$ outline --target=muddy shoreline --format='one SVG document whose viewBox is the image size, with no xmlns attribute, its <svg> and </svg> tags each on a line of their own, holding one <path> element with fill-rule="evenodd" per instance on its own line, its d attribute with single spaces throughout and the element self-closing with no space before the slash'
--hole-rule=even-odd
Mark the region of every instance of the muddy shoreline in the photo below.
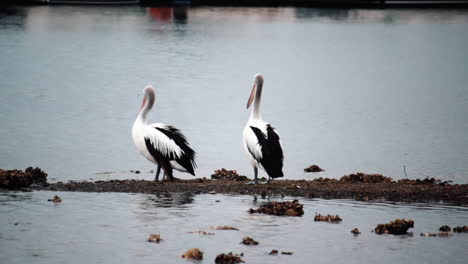
<svg viewBox="0 0 468 264">
<path fill-rule="evenodd" d="M 52 183 L 45 186 L 30 187 L 33 190 L 68 191 L 83 192 L 113 192 L 154 194 L 187 193 L 197 194 L 210 193 L 270 196 L 289 196 L 315 198 L 353 199 L 362 201 L 383 200 L 399 202 L 442 202 L 457 205 L 468 206 L 468 184 L 440 184 L 396 182 L 345 182 L 332 179 L 298 180 L 276 180 L 269 184 L 248 184 L 244 181 L 234 181 L 202 179 L 184 180 L 173 182 L 157 182 L 141 180 L 116 180 L 85 182 Z"/>
</svg>

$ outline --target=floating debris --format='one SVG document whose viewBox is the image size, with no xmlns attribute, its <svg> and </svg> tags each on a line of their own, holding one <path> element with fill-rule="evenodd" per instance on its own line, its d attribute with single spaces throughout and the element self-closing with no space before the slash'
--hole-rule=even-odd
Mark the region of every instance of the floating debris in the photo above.
<svg viewBox="0 0 468 264">
<path fill-rule="evenodd" d="M 419 235 L 426 237 L 435 237 L 438 235 L 434 233 L 422 233 Z"/>
<path fill-rule="evenodd" d="M 215 234 L 210 232 L 204 231 L 192 231 L 194 232 L 189 232 L 187 233 L 194 234 L 209 235 L 215 235 Z"/>
<path fill-rule="evenodd" d="M 52 199 L 48 199 L 48 201 L 50 201 L 54 203 L 61 203 L 62 201 L 62 200 L 59 196 L 55 195 Z"/>
<path fill-rule="evenodd" d="M 281 253 L 284 255 L 290 255 L 294 254 L 294 252 L 282 251 Z"/>
<path fill-rule="evenodd" d="M 439 233 L 422 233 L 419 235 L 426 237 L 437 237 L 435 236 L 442 237 L 446 237 L 451 236 L 453 235 L 447 232 L 441 232 Z"/>
<path fill-rule="evenodd" d="M 162 237 L 161 239 L 160 234 L 150 234 L 149 239 L 148 237 L 147 242 L 156 243 L 160 243 L 162 241 Z"/>
<path fill-rule="evenodd" d="M 446 232 L 450 232 L 451 231 L 451 227 L 446 225 L 442 226 L 439 228 L 439 231 Z"/>
<path fill-rule="evenodd" d="M 385 224 L 380 224 L 374 229 L 377 234 L 389 234 L 400 235 L 407 234 L 407 230 L 414 227 L 414 221 L 409 219 L 410 220 L 402 219 L 397 219 L 395 220 Z"/>
<path fill-rule="evenodd" d="M 361 172 L 359 172 L 359 173 L 342 176 L 339 181 L 342 182 L 354 183 L 359 182 L 370 183 L 391 182 L 392 182 L 393 179 L 389 177 L 386 177 L 380 174 L 365 174 Z"/>
<path fill-rule="evenodd" d="M 234 254 L 231 252 L 227 253 L 229 254 L 221 254 L 217 255 L 216 260 L 215 258 L 215 263 L 220 264 L 231 264 L 240 263 L 244 262 L 241 258 L 239 254 Z"/>
<path fill-rule="evenodd" d="M 325 171 L 317 165 L 313 164 L 315 165 L 312 165 L 304 169 L 305 172 L 318 172 Z"/>
<path fill-rule="evenodd" d="M 239 229 L 235 227 L 224 225 L 225 226 L 220 226 L 212 227 L 213 229 L 220 230 L 236 230 L 238 231 Z"/>
<path fill-rule="evenodd" d="M 326 215 L 316 214 L 314 218 L 314 221 L 325 222 L 335 223 L 339 223 L 343 220 L 338 216 L 340 215 L 329 215 L 331 214 Z"/>
<path fill-rule="evenodd" d="M 468 233 L 468 226 L 461 226 L 459 227 L 455 227 L 453 228 L 453 232 L 462 233 Z"/>
<path fill-rule="evenodd" d="M 6 170 L 0 169 L 0 188 L 14 189 L 18 189 L 28 187 L 33 184 L 37 184 L 43 186 L 47 185 L 47 174 L 38 167 L 35 168 L 29 167 L 24 171 L 15 169 L 13 170 Z"/>
<path fill-rule="evenodd" d="M 227 170 L 224 168 L 220 169 L 222 170 L 215 170 L 214 174 L 211 175 L 212 180 L 213 179 L 220 180 L 239 181 L 246 181 L 250 180 L 245 176 L 241 175 L 238 174 L 236 170 Z"/>
<path fill-rule="evenodd" d="M 353 235 L 357 235 L 361 234 L 360 230 L 357 228 L 355 228 L 351 230 L 351 233 L 355 234 Z"/>
<path fill-rule="evenodd" d="M 273 249 L 270 253 L 267 254 L 271 255 L 277 255 L 278 254 L 278 250 Z"/>
<path fill-rule="evenodd" d="M 193 248 L 185 252 L 181 257 L 186 259 L 190 259 L 201 260 L 203 259 L 203 252 L 201 250 L 197 248 Z"/>
<path fill-rule="evenodd" d="M 294 216 L 302 216 L 304 213 L 303 209 L 303 205 L 298 202 L 298 200 L 294 200 L 291 202 L 292 201 L 282 202 L 270 202 L 266 204 L 261 206 L 257 209 L 251 209 L 250 208 L 249 213 L 260 213 L 270 215 L 274 215 L 281 216 L 279 215 Z"/>
<path fill-rule="evenodd" d="M 247 245 L 258 245 L 259 243 L 252 238 L 250 237 L 244 237 L 242 241 L 241 242 L 242 244 Z"/>
</svg>

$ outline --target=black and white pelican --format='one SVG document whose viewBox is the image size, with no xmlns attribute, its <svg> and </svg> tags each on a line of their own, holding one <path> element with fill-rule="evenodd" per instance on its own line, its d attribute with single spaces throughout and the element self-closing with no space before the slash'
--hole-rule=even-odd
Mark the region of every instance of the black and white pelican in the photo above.
<svg viewBox="0 0 468 264">
<path fill-rule="evenodd" d="M 243 131 L 243 140 L 246 153 L 249 158 L 254 169 L 254 183 L 258 184 L 258 167 L 263 168 L 269 176 L 269 182 L 271 178 L 276 178 L 284 176 L 282 169 L 283 165 L 283 153 L 280 138 L 275 128 L 274 128 L 268 123 L 262 120 L 260 109 L 261 94 L 264 80 L 263 76 L 260 73 L 255 75 L 255 81 L 249 98 L 247 104 L 247 109 L 254 102 L 249 119 Z"/>
<path fill-rule="evenodd" d="M 154 181 L 158 181 L 161 168 L 171 181 L 173 180 L 173 169 L 183 172 L 187 172 L 195 176 L 194 169 L 196 166 L 195 160 L 196 152 L 191 148 L 183 134 L 175 127 L 167 125 L 161 123 L 147 124 L 147 116 L 155 101 L 155 92 L 153 86 L 146 86 L 144 89 L 144 95 L 142 105 L 139 113 L 132 127 L 132 135 L 134 143 L 141 154 L 147 159 L 157 165 L 157 169 Z"/>
</svg>

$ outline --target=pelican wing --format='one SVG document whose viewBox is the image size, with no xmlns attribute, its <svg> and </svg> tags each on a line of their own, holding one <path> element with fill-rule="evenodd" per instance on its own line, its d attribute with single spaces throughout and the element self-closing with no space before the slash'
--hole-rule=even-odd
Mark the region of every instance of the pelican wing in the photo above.
<svg viewBox="0 0 468 264">
<path fill-rule="evenodd" d="M 283 176 L 282 168 L 284 158 L 279 135 L 276 131 L 270 124 L 266 124 L 264 133 L 260 128 L 254 126 L 250 126 L 251 129 L 256 136 L 257 144 L 259 147 L 261 152 L 261 156 L 255 155 L 261 159 L 256 159 L 262 166 L 268 174 L 269 176 L 274 178 Z"/>
</svg>

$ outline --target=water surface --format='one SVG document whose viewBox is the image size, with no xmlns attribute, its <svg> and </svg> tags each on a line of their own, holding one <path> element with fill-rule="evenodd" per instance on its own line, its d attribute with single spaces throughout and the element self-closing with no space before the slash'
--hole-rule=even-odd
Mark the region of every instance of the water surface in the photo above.
<svg viewBox="0 0 468 264">
<path fill-rule="evenodd" d="M 34 7 L 9 8 L 0 12 L 0 168 L 24 168 L 33 164 L 49 172 L 49 178 L 56 181 L 116 178 L 153 178 L 150 174 L 132 175 L 128 170 L 148 171 L 155 168 L 137 153 L 130 136 L 130 130 L 139 108 L 142 88 L 149 83 L 157 88 L 156 109 L 150 115 L 151 121 L 172 124 L 182 129 L 198 153 L 198 176 L 208 176 L 217 168 L 237 169 L 241 174 L 252 175 L 252 170 L 244 154 L 241 142 L 242 129 L 249 115 L 245 107 L 255 73 L 262 72 L 265 77 L 262 116 L 280 131 L 285 153 L 285 174 L 288 179 L 308 178 L 302 168 L 314 163 L 327 170 L 319 175 L 336 178 L 357 171 L 380 173 L 396 178 L 404 178 L 403 165 L 410 178 L 430 176 L 458 182 L 468 182 L 468 85 L 468 12 L 456 10 L 389 10 L 273 8 L 177 8 L 40 6 Z M 103 171 L 125 171 L 117 174 L 95 174 Z M 176 172 L 176 177 L 190 177 Z"/>
<path fill-rule="evenodd" d="M 421 232 L 437 232 L 440 225 L 458 226 L 468 223 L 468 208 L 438 205 L 420 204 L 367 203 L 344 200 L 300 199 L 304 206 L 305 214 L 301 217 L 281 217 L 256 214 L 250 215 L 247 210 L 268 201 L 260 197 L 246 196 L 200 195 L 183 195 L 162 196 L 138 194 L 102 193 L 58 193 L 40 191 L 30 193 L 0 192 L 0 258 L 7 263 L 114 263 L 118 262 L 159 263 L 183 263 L 180 255 L 190 248 L 196 247 L 205 252 L 203 263 L 212 263 L 217 254 L 231 252 L 243 252 L 246 263 L 347 263 L 465 263 L 468 256 L 466 249 L 468 234 L 456 234 L 447 238 L 419 236 Z M 411 236 L 377 235 L 371 232 L 378 223 L 385 223 L 398 217 L 412 218 L 416 223 Z M 316 212 L 321 213 L 339 214 L 344 220 L 341 224 L 332 224 L 312 221 Z M 159 244 L 147 243 L 146 238 L 152 233 L 160 233 L 164 241 Z M 209 229 L 215 225 L 232 225 L 241 231 L 219 231 Z M 250 236 L 260 242 L 259 246 L 246 246 L 239 243 L 246 236 Z M 273 249 L 295 252 L 292 256 L 270 256 L 266 254 Z M 57 194 L 62 197 L 63 203 L 55 205 L 46 200 Z M 216 233 L 208 236 L 186 233 L 198 230 L 203 230 Z M 349 231 L 357 226 L 363 232 L 356 237 Z"/>
</svg>

